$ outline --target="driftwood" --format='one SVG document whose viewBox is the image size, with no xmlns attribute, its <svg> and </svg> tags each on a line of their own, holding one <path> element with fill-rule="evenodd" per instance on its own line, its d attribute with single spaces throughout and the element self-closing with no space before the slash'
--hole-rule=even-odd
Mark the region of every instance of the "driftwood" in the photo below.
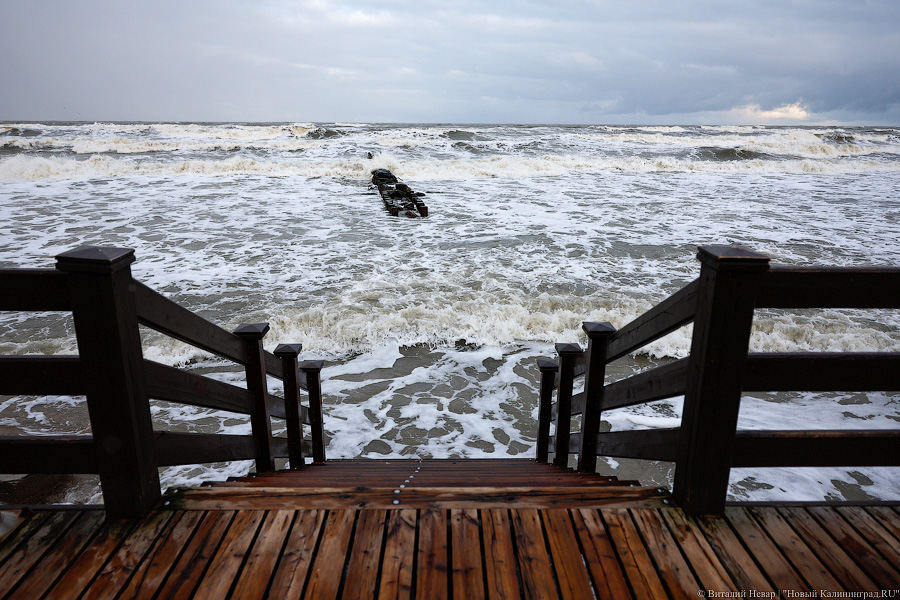
<svg viewBox="0 0 900 600">
<path fill-rule="evenodd" d="M 372 184 L 377 188 L 386 208 L 392 216 L 423 217 L 428 216 L 428 208 L 421 199 L 424 193 L 412 191 L 407 184 L 400 182 L 388 169 L 377 169 L 372 172 Z"/>
</svg>

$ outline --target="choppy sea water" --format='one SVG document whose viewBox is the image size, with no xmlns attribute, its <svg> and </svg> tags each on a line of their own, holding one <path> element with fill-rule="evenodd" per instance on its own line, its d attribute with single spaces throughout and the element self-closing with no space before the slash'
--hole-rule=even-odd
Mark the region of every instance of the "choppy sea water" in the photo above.
<svg viewBox="0 0 900 600">
<path fill-rule="evenodd" d="M 899 265 L 900 256 L 900 128 L 518 126 L 318 124 L 0 123 L 0 268 L 53 266 L 55 254 L 85 244 L 135 248 L 135 277 L 228 330 L 243 322 L 269 321 L 268 350 L 283 342 L 303 343 L 302 358 L 326 360 L 322 376 L 329 458 L 533 456 L 536 428 L 537 356 L 552 356 L 554 342 L 583 342 L 581 321 L 609 321 L 620 327 L 697 276 L 696 246 L 706 244 L 740 244 L 771 256 L 774 265 Z M 900 319 L 895 311 L 759 311 L 751 344 L 754 351 L 900 351 Z M 741 405 L 741 428 L 897 428 L 900 416 L 899 394 L 748 394 Z M 735 469 L 730 496 L 741 499 L 900 498 L 900 469 Z M 82 397 L 0 397 L 0 435 L 89 432 Z M 71 317 L 58 314 L 0 313 L 0 354 L 76 353 Z M 424 219 L 390 218 L 367 181 L 374 168 L 388 168 L 415 190 L 424 192 L 431 216 Z M 156 428 L 238 433 L 250 431 L 248 421 L 234 414 L 154 402 Z M 151 334 L 146 336 L 145 356 L 241 384 L 239 371 L 205 353 Z M 689 327 L 611 365 L 613 379 L 688 354 Z M 680 416 L 680 398 L 603 415 L 612 429 L 675 426 Z M 183 485 L 247 472 L 251 462 L 164 469 L 163 485 Z M 607 459 L 600 469 L 651 484 L 667 484 L 669 466 Z M 74 487 L 68 501 L 97 500 L 95 483 Z"/>
</svg>

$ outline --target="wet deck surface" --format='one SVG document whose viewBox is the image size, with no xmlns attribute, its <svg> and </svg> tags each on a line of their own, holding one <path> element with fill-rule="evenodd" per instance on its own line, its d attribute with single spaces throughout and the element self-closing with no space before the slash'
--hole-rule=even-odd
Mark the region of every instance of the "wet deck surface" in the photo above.
<svg viewBox="0 0 900 600">
<path fill-rule="evenodd" d="M 696 598 L 710 592 L 743 592 L 746 597 L 802 597 L 801 592 L 874 592 L 880 597 L 900 597 L 900 513 L 897 506 L 760 506 L 727 509 L 724 518 L 689 519 L 660 492 L 598 477 L 575 475 L 528 461 L 493 462 L 393 461 L 398 464 L 320 464 L 300 472 L 250 478 L 168 495 L 168 505 L 139 521 L 108 522 L 100 510 L 37 510 L 0 542 L 0 598 L 501 598 Z M 555 488 L 562 493 L 556 497 L 529 495 L 528 490 Z M 327 491 L 312 487 L 312 475 Z"/>
</svg>

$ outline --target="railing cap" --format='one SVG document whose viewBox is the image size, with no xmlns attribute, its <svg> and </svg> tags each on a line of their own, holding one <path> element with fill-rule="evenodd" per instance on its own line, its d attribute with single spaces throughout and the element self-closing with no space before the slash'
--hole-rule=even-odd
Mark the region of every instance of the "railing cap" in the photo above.
<svg viewBox="0 0 900 600">
<path fill-rule="evenodd" d="M 299 366 L 300 371 L 317 371 L 322 369 L 324 361 L 320 360 L 310 360 L 302 362 Z"/>
<path fill-rule="evenodd" d="M 134 250 L 129 248 L 104 247 L 96 246 L 82 246 L 60 254 L 56 256 L 56 268 L 65 271 L 80 271 L 110 273 L 118 271 L 128 266 L 135 261 Z"/>
<path fill-rule="evenodd" d="M 716 269 L 739 270 L 764 270 L 768 269 L 770 257 L 739 246 L 709 245 L 698 247 L 697 258 L 703 263 Z"/>
<path fill-rule="evenodd" d="M 296 344 L 281 344 L 276 347 L 273 353 L 277 356 L 289 358 L 298 356 L 302 349 L 302 344 L 298 343 Z"/>
<path fill-rule="evenodd" d="M 544 357 L 538 357 L 537 362 L 538 366 L 541 371 L 558 370 L 559 366 L 557 361 L 553 359 Z"/>
<path fill-rule="evenodd" d="M 268 323 L 246 323 L 238 326 L 233 332 L 236 335 L 243 338 L 252 340 L 257 339 L 261 339 L 269 331 L 269 327 Z"/>
<path fill-rule="evenodd" d="M 607 336 L 614 334 L 617 330 L 610 322 L 583 322 L 582 327 L 583 331 L 590 337 Z"/>
<path fill-rule="evenodd" d="M 562 356 L 572 356 L 577 355 L 583 353 L 583 350 L 579 344 L 573 343 L 556 343 L 555 348 L 557 353 Z"/>
</svg>

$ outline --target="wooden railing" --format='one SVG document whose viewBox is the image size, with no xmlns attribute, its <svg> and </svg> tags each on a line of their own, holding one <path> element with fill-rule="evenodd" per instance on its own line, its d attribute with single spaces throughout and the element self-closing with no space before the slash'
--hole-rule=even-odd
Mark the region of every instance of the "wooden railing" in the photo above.
<svg viewBox="0 0 900 600">
<path fill-rule="evenodd" d="M 900 268 L 815 268 L 769 267 L 769 258 L 742 248 L 710 246 L 699 248 L 700 278 L 618 331 L 608 323 L 583 323 L 589 342 L 585 353 L 578 344 L 557 344 L 558 360 L 538 359 L 541 375 L 537 459 L 546 462 L 551 452 L 557 465 L 567 466 L 570 454 L 578 453 L 578 470 L 595 471 L 597 455 L 675 462 L 673 496 L 690 514 L 720 514 L 725 506 L 730 468 L 808 466 L 900 466 L 900 430 L 838 430 L 832 431 L 736 430 L 742 391 L 900 391 L 900 353 L 748 353 L 754 308 L 849 308 L 853 309 L 900 308 Z M 694 324 L 690 356 L 609 384 L 604 383 L 606 365 L 691 322 Z M 599 432 L 601 412 L 684 394 L 682 422 L 679 428 Z M 555 439 L 549 436 L 554 389 L 557 393 Z M 584 392 L 573 396 L 573 380 L 581 373 L 585 374 Z M 581 414 L 581 432 L 570 433 L 572 415 Z"/>
<path fill-rule="evenodd" d="M 241 325 L 231 334 L 134 280 L 130 268 L 135 256 L 132 249 L 83 247 L 56 256 L 56 269 L 0 269 L 0 311 L 72 311 L 77 341 L 78 356 L 0 356 L 0 395 L 85 395 L 91 426 L 91 435 L 0 437 L 0 473 L 99 473 L 107 514 L 116 517 L 141 517 L 151 510 L 161 495 L 158 467 L 174 465 L 255 459 L 257 472 L 275 470 L 275 457 L 288 457 L 292 468 L 302 468 L 309 452 L 317 463 L 325 460 L 320 381 L 321 361 L 297 362 L 301 344 L 281 344 L 271 354 L 263 349 L 262 340 L 269 327 L 266 323 Z M 247 389 L 143 359 L 140 324 L 244 366 Z M 252 435 L 184 433 L 152 430 L 150 398 L 250 415 Z M 283 380 L 284 398 L 273 396 L 268 392 L 267 375 Z M 287 438 L 273 437 L 270 416 L 286 420 Z M 312 442 L 303 440 L 303 423 L 310 425 Z M 300 388 L 308 392 L 308 407 L 300 404 Z"/>
</svg>

